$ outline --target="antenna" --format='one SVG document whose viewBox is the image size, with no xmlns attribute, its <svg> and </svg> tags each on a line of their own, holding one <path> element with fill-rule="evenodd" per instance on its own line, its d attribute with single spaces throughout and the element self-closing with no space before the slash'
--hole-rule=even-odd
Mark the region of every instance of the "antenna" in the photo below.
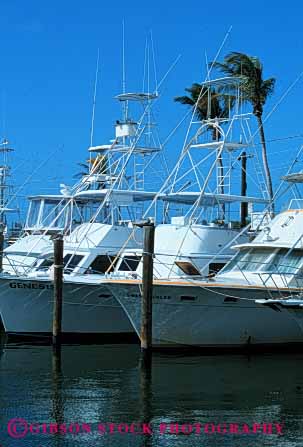
<svg viewBox="0 0 303 447">
<path fill-rule="evenodd" d="M 5 138 L 6 132 L 6 94 L 5 90 L 2 90 L 2 129 L 3 135 Z"/>
<path fill-rule="evenodd" d="M 155 94 L 158 95 L 158 90 L 157 73 L 156 66 L 155 53 L 154 49 L 153 34 L 151 29 L 150 31 L 151 47 L 152 55 L 152 59 L 154 72 L 155 84 Z"/>
<path fill-rule="evenodd" d="M 92 147 L 93 143 L 94 128 L 95 112 L 96 102 L 97 86 L 98 82 L 99 66 L 99 49 L 98 47 L 97 59 L 96 70 L 94 86 L 93 104 L 92 113 L 91 129 L 90 138 L 90 147 Z"/>
<path fill-rule="evenodd" d="M 125 57 L 125 23 L 123 18 L 122 25 L 122 93 L 125 94 L 126 92 L 126 76 Z M 123 115 L 124 113 L 123 120 L 126 121 L 127 117 L 127 101 L 125 101 L 123 109 Z"/>
<path fill-rule="evenodd" d="M 145 90 L 146 73 L 147 57 L 148 38 L 146 36 L 145 48 L 144 55 L 144 59 L 143 76 L 143 81 L 142 92 L 146 91 Z"/>
</svg>

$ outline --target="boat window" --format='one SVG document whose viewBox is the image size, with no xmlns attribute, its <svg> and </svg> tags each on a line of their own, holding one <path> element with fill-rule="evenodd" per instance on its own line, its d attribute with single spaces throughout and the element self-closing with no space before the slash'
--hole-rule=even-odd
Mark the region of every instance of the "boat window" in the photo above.
<svg viewBox="0 0 303 447">
<path fill-rule="evenodd" d="M 215 274 L 219 272 L 225 265 L 225 263 L 210 263 L 209 266 L 209 274 Z"/>
<path fill-rule="evenodd" d="M 64 269 L 64 273 L 66 274 L 70 274 L 78 265 L 83 258 L 85 256 L 80 255 L 76 255 L 69 254 L 65 255 L 63 261 Z"/>
<path fill-rule="evenodd" d="M 118 270 L 121 271 L 136 271 L 137 268 L 140 262 L 141 258 L 140 256 L 126 256 L 123 258 Z"/>
<path fill-rule="evenodd" d="M 268 265 L 269 259 L 273 256 L 272 250 L 263 248 L 255 248 L 248 250 L 242 250 L 226 265 L 222 271 L 225 273 L 233 271 L 243 271 L 250 272 L 263 271 Z"/>
<path fill-rule="evenodd" d="M 42 262 L 38 267 L 38 270 L 48 270 L 48 268 L 52 266 L 54 262 L 54 258 L 52 257 L 48 257 L 50 258 L 45 258 Z M 38 263 L 38 260 L 37 261 Z"/>
<path fill-rule="evenodd" d="M 264 270 L 270 272 L 275 273 L 290 274 L 294 274 L 298 272 L 299 267 L 302 262 L 303 258 L 303 253 L 301 250 L 295 249 L 289 253 L 290 249 L 284 248 L 278 251 L 271 261 Z"/>
<path fill-rule="evenodd" d="M 38 221 L 39 213 L 41 202 L 40 200 L 32 200 L 30 204 L 29 211 L 28 210 L 27 224 L 26 226 L 30 228 L 39 226 Z"/>
<path fill-rule="evenodd" d="M 102 202 L 98 201 L 97 202 L 93 201 L 83 202 L 77 201 L 77 205 L 79 216 L 81 216 L 81 222 L 90 222 L 92 218 L 95 223 L 106 223 L 110 222 L 110 211 L 106 205 L 101 206 Z"/>
<path fill-rule="evenodd" d="M 80 262 L 83 258 L 84 256 L 80 255 L 66 254 L 63 259 L 64 271 L 65 274 L 70 274 Z M 38 267 L 38 270 L 48 270 L 54 263 L 54 259 L 52 255 L 51 257 L 45 258 L 42 262 Z"/>
<path fill-rule="evenodd" d="M 44 203 L 42 217 L 41 222 L 42 226 L 47 227 L 64 228 L 65 222 L 65 216 L 67 211 L 69 207 L 66 202 L 61 200 L 60 202 L 53 200 L 45 200 Z"/>
<path fill-rule="evenodd" d="M 112 272 L 118 259 L 115 254 L 110 256 L 108 255 L 99 255 L 101 256 L 97 256 L 94 260 L 90 265 L 90 266 L 86 271 L 86 273 L 99 274 L 103 274 L 107 272 Z"/>
<path fill-rule="evenodd" d="M 198 275 L 200 275 L 200 273 L 195 266 L 191 263 L 187 261 L 186 262 L 176 261 L 175 263 L 183 272 L 184 273 L 191 276 Z"/>
</svg>

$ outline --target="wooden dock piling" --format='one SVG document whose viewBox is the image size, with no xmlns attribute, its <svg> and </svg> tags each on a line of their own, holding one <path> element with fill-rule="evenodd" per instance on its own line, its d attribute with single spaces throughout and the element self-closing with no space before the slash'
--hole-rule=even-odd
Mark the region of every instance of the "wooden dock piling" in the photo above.
<svg viewBox="0 0 303 447">
<path fill-rule="evenodd" d="M 140 334 L 141 346 L 141 350 L 145 351 L 151 349 L 152 345 L 152 308 L 153 286 L 153 267 L 154 245 L 154 241 L 155 227 L 154 223 L 149 220 L 143 224 L 144 232 L 143 266 L 142 285 L 142 294 L 141 317 L 141 330 Z"/>
<path fill-rule="evenodd" d="M 53 325 L 52 338 L 53 346 L 58 347 L 61 342 L 62 320 L 62 303 L 63 275 L 63 235 L 58 235 L 53 239 L 54 249 L 54 297 L 53 320 Z"/>
<path fill-rule="evenodd" d="M 149 351 L 152 346 L 152 307 L 153 285 L 153 267 L 154 245 L 155 225 L 152 219 L 142 221 L 134 222 L 134 225 L 144 229 L 143 265 L 142 282 L 141 320 L 141 328 L 140 333 L 141 351 Z"/>
</svg>

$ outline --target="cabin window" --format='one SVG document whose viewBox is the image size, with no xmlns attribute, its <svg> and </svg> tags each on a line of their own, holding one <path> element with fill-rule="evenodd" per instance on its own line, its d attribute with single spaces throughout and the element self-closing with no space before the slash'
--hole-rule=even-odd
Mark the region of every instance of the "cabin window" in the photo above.
<svg viewBox="0 0 303 447">
<path fill-rule="evenodd" d="M 66 274 L 70 274 L 80 262 L 83 258 L 85 256 L 79 255 L 78 255 L 66 254 L 63 259 L 64 273 Z M 44 259 L 40 265 L 38 266 L 38 270 L 48 270 L 54 263 L 54 259 L 53 257 L 49 257 Z"/>
<path fill-rule="evenodd" d="M 290 249 L 283 248 L 278 251 L 271 261 L 266 267 L 265 271 L 280 274 L 294 274 L 298 272 L 299 267 L 302 262 L 303 258 L 303 253 L 301 250 L 295 249 L 288 253 Z"/>
<path fill-rule="evenodd" d="M 269 249 L 264 249 L 254 248 L 247 251 L 248 250 L 243 250 L 238 253 L 224 268 L 221 273 L 224 273 L 234 271 L 241 271 L 250 272 L 263 271 L 267 267 L 269 259 L 272 257 L 272 251 Z"/>
<path fill-rule="evenodd" d="M 61 202 L 49 200 L 45 200 L 44 202 L 42 220 L 41 224 L 45 227 L 52 227 L 57 228 L 55 227 L 63 228 L 65 223 L 65 215 L 68 209 L 68 205 L 62 201 Z"/>
<path fill-rule="evenodd" d="M 219 272 L 225 265 L 225 263 L 210 263 L 209 266 L 209 274 L 215 274 Z"/>
<path fill-rule="evenodd" d="M 32 200 L 34 201 L 31 201 L 30 206 L 28 213 L 27 223 L 27 227 L 36 227 L 39 225 L 38 222 L 39 213 L 40 209 L 41 201 L 36 200 Z"/>
<path fill-rule="evenodd" d="M 116 256 L 117 255 L 110 255 L 112 256 L 104 255 L 99 255 L 101 256 L 97 256 L 91 264 L 89 268 L 86 272 L 86 273 L 97 274 L 105 274 L 111 265 L 109 272 L 112 272 L 114 268 L 117 261 Z"/>
<path fill-rule="evenodd" d="M 200 273 L 193 264 L 187 261 L 186 262 L 176 261 L 175 264 L 187 275 L 193 276 L 196 275 L 200 275 Z"/>
<path fill-rule="evenodd" d="M 38 270 L 48 270 L 48 268 L 52 266 L 54 262 L 54 261 L 53 257 L 48 257 L 50 258 L 45 258 L 42 262 L 38 267 Z"/>
<path fill-rule="evenodd" d="M 80 255 L 76 255 L 69 254 L 65 255 L 63 261 L 64 269 L 64 273 L 66 274 L 70 274 L 78 265 L 83 258 L 85 256 Z"/>
<path fill-rule="evenodd" d="M 136 271 L 137 268 L 140 262 L 141 258 L 140 256 L 126 256 L 123 258 L 118 270 L 121 271 Z"/>
</svg>

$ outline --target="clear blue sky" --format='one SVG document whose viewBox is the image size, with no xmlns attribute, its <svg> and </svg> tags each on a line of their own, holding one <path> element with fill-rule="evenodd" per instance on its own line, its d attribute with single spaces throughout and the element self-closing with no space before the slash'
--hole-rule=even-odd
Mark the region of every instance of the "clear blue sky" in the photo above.
<svg viewBox="0 0 303 447">
<path fill-rule="evenodd" d="M 164 139 L 184 113 L 184 108 L 172 100 L 174 96 L 182 94 L 185 86 L 205 78 L 205 50 L 209 59 L 213 58 L 229 27 L 234 26 L 221 56 L 231 51 L 239 51 L 258 56 L 264 63 L 265 77 L 277 77 L 276 92 L 266 108 L 268 112 L 303 69 L 302 48 L 303 39 L 302 20 L 303 5 L 298 1 L 283 2 L 269 1 L 204 2 L 189 0 L 182 2 L 154 0 L 150 2 L 133 0 L 128 2 L 91 0 L 81 2 L 77 0 L 71 1 L 1 0 L 1 84 L 0 135 L 5 134 L 12 142 L 16 150 L 14 162 L 18 176 L 17 183 L 21 184 L 28 174 L 59 147 L 63 147 L 40 171 L 37 181 L 28 185 L 27 192 L 43 191 L 61 181 L 72 183 L 72 175 L 77 171 L 76 162 L 86 160 L 89 139 L 94 75 L 98 47 L 100 51 L 100 78 L 97 102 L 95 144 L 106 143 L 113 137 L 112 125 L 119 116 L 119 107 L 112 98 L 121 91 L 122 20 L 125 20 L 127 89 L 131 91 L 140 89 L 142 84 L 145 38 L 151 28 L 153 33 L 159 79 L 180 53 L 182 58 L 163 86 L 162 97 L 156 107 L 160 133 Z M 302 122 L 302 104 L 303 80 L 301 80 L 286 98 L 266 125 L 266 137 L 270 139 L 303 133 Z M 269 158 L 277 177 L 279 164 L 286 165 L 303 138 L 269 144 Z M 183 134 L 168 147 L 169 158 L 174 159 L 174 152 L 180 150 Z"/>
</svg>

